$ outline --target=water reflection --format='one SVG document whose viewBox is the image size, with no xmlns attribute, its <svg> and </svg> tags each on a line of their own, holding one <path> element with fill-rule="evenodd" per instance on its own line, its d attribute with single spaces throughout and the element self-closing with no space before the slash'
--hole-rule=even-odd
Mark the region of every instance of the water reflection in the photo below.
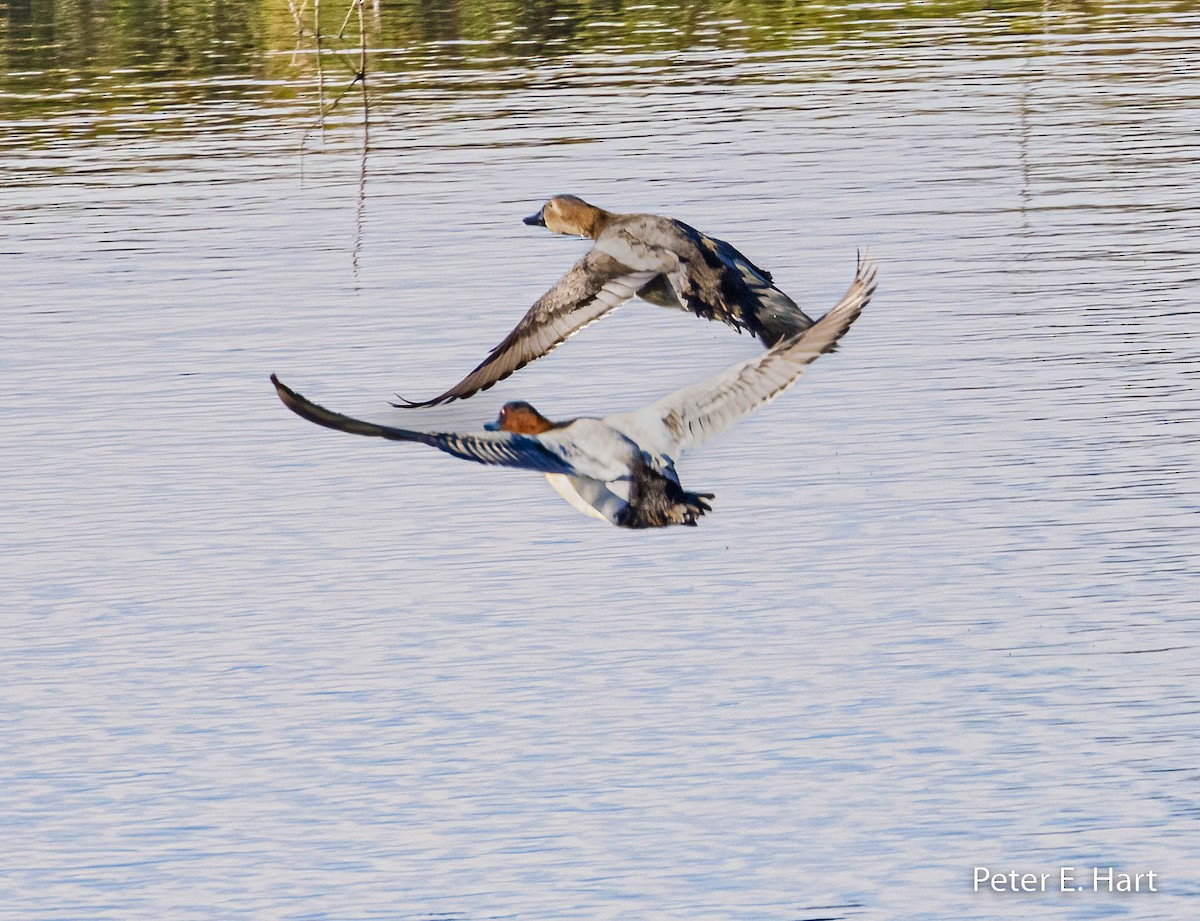
<svg viewBox="0 0 1200 921">
<path fill-rule="evenodd" d="M 676 5 L 609 2 L 389 2 L 369 4 L 366 19 L 375 68 L 392 71 L 459 68 L 499 72 L 518 64 L 569 64 L 591 55 L 643 53 L 657 55 L 714 51 L 737 55 L 813 49 L 860 37 L 887 46 L 1036 34 L 1078 37 L 1124 16 L 1152 16 L 1160 11 L 1193 9 L 1193 4 L 1051 4 L 1020 0 L 991 6 L 984 16 L 973 2 L 798 4 L 768 0 L 746 0 L 732 8 L 720 0 Z M 267 53 L 288 48 L 298 36 L 322 35 L 324 59 L 354 54 L 356 44 L 343 27 L 357 16 L 355 4 L 228 0 L 217 5 L 196 0 L 169 4 L 134 2 L 100 8 L 88 3 L 18 0 L 5 6 L 5 29 L 0 34 L 0 86 L 6 106 L 35 110 L 64 89 L 108 76 L 124 86 L 187 80 L 195 92 L 222 76 L 274 77 L 280 73 Z M 96 95 L 107 96 L 112 87 L 98 86 Z"/>
<path fill-rule="evenodd" d="M 283 3 L 246 11 L 245 34 L 194 31 L 177 63 L 137 35 L 162 32 L 161 6 L 124 38 L 91 6 L 85 63 L 63 69 L 82 41 L 50 4 L 7 11 L 0 144 L 3 289 L 0 641 L 5 743 L 0 749 L 0 897 L 12 917 L 85 918 L 653 917 L 658 918 L 1189 918 L 1197 890 L 1197 525 L 1196 308 L 1198 219 L 1193 5 L 813 7 L 694 4 L 693 27 L 660 7 L 562 6 L 571 23 L 527 23 L 519 7 L 456 5 L 429 22 L 419 6 L 383 5 L 372 33 L 368 143 L 355 88 L 320 127 L 315 54 Z M 531 479 L 324 433 L 286 415 L 269 392 L 269 370 L 349 413 L 387 420 L 386 398 L 464 372 L 582 249 L 519 224 L 547 194 L 566 189 L 615 207 L 669 212 L 735 243 L 814 312 L 844 289 L 859 244 L 880 261 L 882 290 L 842 351 L 819 362 L 794 393 L 687 461 L 685 476 L 717 492 L 717 513 L 686 535 L 626 535 L 583 519 Z M 632 305 L 488 394 L 422 420 L 473 429 L 506 398 L 528 398 L 559 416 L 631 409 L 758 350 L 751 341 Z M 968 890 L 974 864 L 1044 868 L 1097 861 L 1163 873 L 1159 897 L 985 900 Z M 351 81 L 331 42 L 324 60 L 331 94 Z M 348 8 L 323 2 L 334 36 Z"/>
</svg>

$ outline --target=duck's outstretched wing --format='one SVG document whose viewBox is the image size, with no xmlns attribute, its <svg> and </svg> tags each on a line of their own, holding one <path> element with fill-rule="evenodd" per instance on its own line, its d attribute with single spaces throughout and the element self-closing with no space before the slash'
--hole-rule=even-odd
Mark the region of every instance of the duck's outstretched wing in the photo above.
<svg viewBox="0 0 1200 921">
<path fill-rule="evenodd" d="M 764 405 L 792 385 L 807 365 L 832 348 L 860 314 L 872 296 L 876 285 L 876 267 L 869 258 L 860 258 L 856 277 L 844 296 L 828 313 L 807 330 L 776 345 L 761 355 L 738 364 L 705 382 L 684 388 L 638 411 L 607 417 L 604 421 L 636 442 L 644 449 L 674 458 L 727 428 L 744 416 Z"/>
<path fill-rule="evenodd" d="M 310 401 L 285 385 L 272 373 L 271 380 L 282 402 L 297 415 L 319 425 L 335 430 L 359 435 L 426 444 L 456 457 L 480 463 L 533 470 L 548 473 L 574 474 L 576 469 L 533 437 L 505 432 L 476 434 L 428 433 L 413 431 L 362 421 L 332 411 Z"/>
<path fill-rule="evenodd" d="M 469 375 L 440 395 L 426 401 L 403 401 L 392 405 L 404 408 L 429 407 L 467 398 L 509 376 L 530 362 L 547 354 L 583 327 L 621 306 L 658 273 L 650 271 L 633 271 L 614 258 L 593 249 L 573 266 L 556 284 L 533 305 L 513 330 Z"/>
<path fill-rule="evenodd" d="M 758 267 L 729 243 L 709 236 L 679 221 L 674 221 L 690 245 L 679 254 L 684 257 L 685 269 L 675 280 L 681 305 L 702 317 L 720 320 L 740 330 L 744 329 L 770 346 L 801 332 L 813 325 L 813 320 L 805 314 L 793 300 L 775 286 L 770 273 Z"/>
</svg>

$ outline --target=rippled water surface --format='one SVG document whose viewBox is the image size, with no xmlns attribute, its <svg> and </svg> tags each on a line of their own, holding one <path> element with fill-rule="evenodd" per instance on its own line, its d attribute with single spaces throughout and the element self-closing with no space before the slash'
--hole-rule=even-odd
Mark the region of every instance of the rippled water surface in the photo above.
<svg viewBox="0 0 1200 921">
<path fill-rule="evenodd" d="M 33 2 L 0 22 L 0 269 L 2 273 L 0 591 L 0 917 L 18 919 L 795 919 L 1195 918 L 1200 902 L 1199 426 L 1200 48 L 1195 5 L 859 5 L 809 9 L 780 4 L 368 6 L 367 101 L 350 79 L 361 58 L 356 17 L 339 43 L 340 8 L 315 41 L 308 8 L 267 5 L 74 11 Z M 318 429 L 284 411 L 266 380 L 271 371 L 324 404 L 382 421 L 477 430 L 505 399 L 525 398 L 558 418 L 635 408 L 757 352 L 754 341 L 668 311 L 633 303 L 489 393 L 416 416 L 388 407 L 391 395 L 431 396 L 475 364 L 586 246 L 520 223 L 547 195 L 566 190 L 614 209 L 665 212 L 733 242 L 814 314 L 830 306 L 851 279 L 859 246 L 880 262 L 880 291 L 838 351 L 816 363 L 794 391 L 682 462 L 684 484 L 717 495 L 700 528 L 626 533 L 577 515 L 536 475 L 473 466 L 414 445 L 380 444 Z M 974 867 L 1057 874 L 1062 866 L 1156 872 L 1158 892 L 974 893 Z"/>
</svg>

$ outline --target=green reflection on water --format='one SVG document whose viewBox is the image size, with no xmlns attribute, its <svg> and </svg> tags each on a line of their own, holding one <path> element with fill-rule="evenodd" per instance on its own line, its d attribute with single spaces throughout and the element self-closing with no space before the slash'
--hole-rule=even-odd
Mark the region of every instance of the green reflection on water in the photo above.
<svg viewBox="0 0 1200 921">
<path fill-rule="evenodd" d="M 939 20 L 988 15 L 993 29 L 1045 12 L 1113 13 L 1130 5 L 1051 4 L 1030 0 L 881 3 L 805 3 L 792 0 L 714 0 L 676 4 L 624 3 L 619 0 L 471 0 L 432 2 L 393 0 L 374 5 L 368 0 L 366 19 L 373 46 L 392 48 L 427 45 L 436 57 L 452 60 L 497 56 L 521 59 L 621 49 L 654 48 L 685 49 L 700 46 L 765 50 L 789 47 L 800 33 L 822 34 L 832 40 L 879 22 Z M 267 50 L 289 50 L 295 38 L 295 14 L 311 27 L 311 2 L 280 0 L 8 0 L 0 5 L 0 69 L 4 72 L 155 67 L 182 74 L 215 72 L 249 62 Z M 321 9 L 322 31 L 328 39 L 340 29 L 348 4 L 326 0 Z M 1139 4 L 1133 10 L 1179 9 L 1181 4 Z M 482 43 L 488 55 L 472 54 L 464 42 Z"/>
<path fill-rule="evenodd" d="M 853 38 L 869 42 L 944 41 L 1045 30 L 1047 23 L 1086 32 L 1094 20 L 1114 29 L 1114 18 L 1167 14 L 1196 8 L 1197 0 L 1132 4 L 1080 4 L 1031 0 L 858 3 L 781 0 L 712 0 L 672 4 L 589 0 L 366 0 L 365 14 L 370 72 L 433 76 L 440 71 L 478 71 L 483 85 L 491 74 L 504 69 L 533 70 L 544 63 L 637 54 L 671 63 L 672 56 L 687 51 L 740 54 L 820 47 Z M 41 116 L 82 102 L 108 110 L 132 100 L 155 108 L 171 100 L 234 95 L 289 97 L 309 90 L 318 55 L 330 80 L 347 80 L 357 65 L 357 18 L 343 37 L 338 36 L 349 3 L 324 0 L 318 39 L 310 0 L 0 0 L 0 117 Z"/>
<path fill-rule="evenodd" d="M 173 2 L 169 0 L 116 0 L 112 3 L 89 0 L 8 0 L 0 30 L 0 64 L 7 78 L 14 71 L 67 71 L 88 72 L 133 68 L 159 69 L 173 73 L 212 72 L 220 61 L 244 60 L 264 47 L 264 4 L 247 0 L 228 2 Z"/>
</svg>

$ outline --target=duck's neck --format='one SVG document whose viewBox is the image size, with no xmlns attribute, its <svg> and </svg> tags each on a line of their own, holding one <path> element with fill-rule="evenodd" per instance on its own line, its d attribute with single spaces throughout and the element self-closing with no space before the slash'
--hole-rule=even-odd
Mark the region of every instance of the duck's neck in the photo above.
<svg viewBox="0 0 1200 921">
<path fill-rule="evenodd" d="M 591 239 L 596 239 L 609 225 L 614 218 L 614 214 L 598 207 L 591 206 L 587 222 L 582 228 L 584 236 Z"/>
</svg>

